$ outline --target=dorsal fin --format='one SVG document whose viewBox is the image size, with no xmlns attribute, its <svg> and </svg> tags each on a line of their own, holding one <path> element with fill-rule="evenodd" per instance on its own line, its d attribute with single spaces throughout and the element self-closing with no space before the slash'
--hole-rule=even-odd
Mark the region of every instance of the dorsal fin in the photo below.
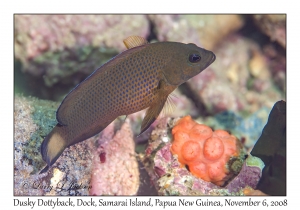
<svg viewBox="0 0 300 210">
<path fill-rule="evenodd" d="M 130 36 L 125 39 L 123 41 L 127 49 L 129 49 L 139 46 L 143 45 L 148 44 L 148 42 L 145 38 L 138 36 Z"/>
</svg>

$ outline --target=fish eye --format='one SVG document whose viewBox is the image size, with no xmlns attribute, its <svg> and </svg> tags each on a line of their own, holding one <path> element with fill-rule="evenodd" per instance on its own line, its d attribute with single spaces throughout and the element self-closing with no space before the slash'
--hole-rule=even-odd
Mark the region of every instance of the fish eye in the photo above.
<svg viewBox="0 0 300 210">
<path fill-rule="evenodd" d="M 201 56 L 197 54 L 190 54 L 189 57 L 189 61 L 192 63 L 196 63 L 200 61 L 201 60 Z"/>
</svg>

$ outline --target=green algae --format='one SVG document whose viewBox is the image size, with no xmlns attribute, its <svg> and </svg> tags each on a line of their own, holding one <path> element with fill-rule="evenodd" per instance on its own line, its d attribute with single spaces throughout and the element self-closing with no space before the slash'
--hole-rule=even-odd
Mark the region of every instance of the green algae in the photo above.
<svg viewBox="0 0 300 210">
<path fill-rule="evenodd" d="M 24 153 L 23 158 L 28 161 L 28 162 L 33 168 L 32 174 L 34 174 L 41 170 L 44 167 L 45 163 L 42 158 L 40 151 L 40 147 L 42 142 L 44 138 L 51 130 L 56 124 L 56 119 L 55 115 L 58 103 L 53 102 L 49 101 L 39 100 L 33 98 L 32 104 L 33 108 L 33 112 L 31 114 L 33 121 L 37 126 L 37 130 L 32 134 L 27 142 L 23 144 L 23 151 Z"/>
<path fill-rule="evenodd" d="M 96 48 L 92 46 L 86 46 L 78 48 L 67 48 L 62 51 L 49 51 L 41 54 L 36 57 L 31 61 L 30 65 L 35 69 L 47 69 L 43 76 L 46 86 L 50 87 L 59 82 L 65 84 L 71 84 L 78 83 L 87 76 L 117 54 L 117 51 L 113 49 L 100 48 Z"/>
<path fill-rule="evenodd" d="M 246 165 L 249 166 L 254 166 L 259 167 L 262 171 L 265 165 L 264 163 L 260 158 L 253 156 L 250 155 L 246 160 Z"/>
<path fill-rule="evenodd" d="M 238 174 L 242 168 L 244 160 L 245 159 L 239 158 L 231 158 L 229 161 L 228 165 L 230 172 L 234 174 Z"/>
</svg>

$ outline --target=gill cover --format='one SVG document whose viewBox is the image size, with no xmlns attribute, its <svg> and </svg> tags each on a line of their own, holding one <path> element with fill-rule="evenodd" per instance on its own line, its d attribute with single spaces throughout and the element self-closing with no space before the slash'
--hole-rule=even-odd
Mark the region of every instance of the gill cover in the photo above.
<svg viewBox="0 0 300 210">
<path fill-rule="evenodd" d="M 168 63 L 166 68 L 163 71 L 164 76 L 168 84 L 175 85 L 179 85 L 185 82 L 191 78 L 198 74 L 210 65 L 215 60 L 215 56 L 213 52 L 204 49 L 199 47 L 194 44 L 189 44 L 177 43 L 173 42 L 171 47 L 172 49 L 172 60 Z"/>
</svg>

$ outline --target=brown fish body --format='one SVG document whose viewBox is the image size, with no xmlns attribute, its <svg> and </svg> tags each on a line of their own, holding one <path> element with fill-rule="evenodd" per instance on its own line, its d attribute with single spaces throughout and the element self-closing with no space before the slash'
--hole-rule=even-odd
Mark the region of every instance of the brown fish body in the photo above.
<svg viewBox="0 0 300 210">
<path fill-rule="evenodd" d="M 161 42 L 150 44 L 145 42 L 143 45 L 132 48 L 118 55 L 99 68 L 86 79 L 76 87 L 65 97 L 57 111 L 57 116 L 58 124 L 45 139 L 41 148 L 43 158 L 50 167 L 61 154 L 66 147 L 82 141 L 99 133 L 117 117 L 123 115 L 128 115 L 141 110 L 148 108 L 144 119 L 142 125 L 141 133 L 147 129 L 158 116 L 164 105 L 170 93 L 181 84 L 202 71 L 216 59 L 212 52 L 200 48 L 193 44 L 187 44 L 171 42 Z M 195 63 L 189 62 L 193 53 L 201 56 L 201 60 Z"/>
</svg>

